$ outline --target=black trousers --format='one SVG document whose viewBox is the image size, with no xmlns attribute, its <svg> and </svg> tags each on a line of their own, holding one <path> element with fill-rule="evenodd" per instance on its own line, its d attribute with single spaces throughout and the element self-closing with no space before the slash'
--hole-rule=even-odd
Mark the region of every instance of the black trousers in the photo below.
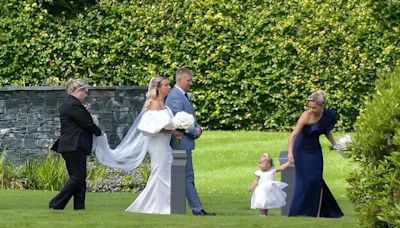
<svg viewBox="0 0 400 228">
<path fill-rule="evenodd" d="M 68 173 L 70 178 L 64 186 L 62 190 L 51 200 L 49 204 L 49 208 L 58 209 L 64 209 L 67 204 L 73 195 L 74 199 L 74 210 L 85 209 L 86 180 L 87 171 L 86 164 L 86 153 L 79 151 L 74 152 L 62 153 L 62 155 L 65 161 Z"/>
</svg>

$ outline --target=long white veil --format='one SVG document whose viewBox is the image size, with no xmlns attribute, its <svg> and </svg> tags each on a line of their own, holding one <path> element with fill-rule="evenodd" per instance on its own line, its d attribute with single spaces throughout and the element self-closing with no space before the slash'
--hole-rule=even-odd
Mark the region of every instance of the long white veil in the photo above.
<svg viewBox="0 0 400 228">
<path fill-rule="evenodd" d="M 141 133 L 138 128 L 141 118 L 146 110 L 145 108 L 147 101 L 146 101 L 140 113 L 136 118 L 129 130 L 119 145 L 115 149 L 111 149 L 107 139 L 107 135 L 104 133 L 100 136 L 96 137 L 95 135 L 93 138 L 93 144 L 92 151 L 94 151 L 98 161 L 104 165 L 109 167 L 128 171 L 136 169 L 142 162 L 147 152 L 148 138 Z M 154 78 L 150 80 L 148 92 L 150 90 L 150 86 Z"/>
<path fill-rule="evenodd" d="M 139 131 L 137 127 L 144 112 L 143 110 L 137 117 L 128 132 L 125 136 L 121 142 L 115 149 L 111 149 L 107 139 L 107 135 L 104 132 L 101 136 L 93 137 L 93 149 L 97 158 L 99 162 L 108 167 L 124 170 L 128 171 L 136 169 L 142 162 L 147 152 L 147 144 L 148 138 Z"/>
</svg>

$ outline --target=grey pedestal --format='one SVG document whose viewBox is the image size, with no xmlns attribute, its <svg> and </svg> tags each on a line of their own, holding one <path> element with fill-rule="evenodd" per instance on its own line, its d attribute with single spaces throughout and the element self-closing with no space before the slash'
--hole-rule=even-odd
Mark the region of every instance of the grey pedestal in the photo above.
<svg viewBox="0 0 400 228">
<path fill-rule="evenodd" d="M 287 194 L 286 199 L 286 204 L 285 206 L 281 208 L 281 215 L 284 216 L 288 216 L 289 214 L 291 203 L 292 203 L 295 186 L 295 168 L 292 164 L 289 168 L 281 172 L 281 181 L 289 185 L 287 187 L 283 189 L 286 194 Z M 288 152 L 286 151 L 282 151 L 279 158 L 280 162 L 280 164 L 287 162 L 288 158 L 287 159 Z"/>
<path fill-rule="evenodd" d="M 172 150 L 173 159 L 171 169 L 171 197 L 170 201 L 171 209 L 171 214 L 186 214 L 186 204 L 185 181 L 185 168 L 187 159 L 186 150 Z"/>
</svg>

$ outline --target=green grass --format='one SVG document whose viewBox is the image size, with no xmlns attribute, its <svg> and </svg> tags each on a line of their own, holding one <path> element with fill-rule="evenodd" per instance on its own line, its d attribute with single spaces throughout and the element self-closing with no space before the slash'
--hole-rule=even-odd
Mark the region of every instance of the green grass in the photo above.
<svg viewBox="0 0 400 228">
<path fill-rule="evenodd" d="M 197 187 L 205 209 L 217 213 L 217 217 L 202 217 L 192 216 L 188 207 L 187 216 L 177 215 L 152 215 L 129 213 L 124 212 L 125 208 L 134 200 L 136 193 L 88 193 L 86 199 L 86 211 L 72 211 L 72 201 L 64 211 L 52 211 L 47 208 L 48 201 L 58 192 L 46 191 L 8 190 L 0 190 L 0 227 L 118 227 L 268 227 L 357 227 L 357 216 L 352 205 L 346 195 L 346 185 L 345 178 L 348 174 L 351 166 L 350 161 L 343 158 L 335 152 L 328 150 L 328 141 L 320 137 L 325 152 L 324 157 L 325 161 L 324 178 L 335 196 L 345 215 L 343 218 L 337 219 L 310 218 L 302 217 L 296 218 L 280 216 L 280 209 L 270 209 L 270 216 L 266 218 L 258 218 L 258 211 L 249 209 L 250 193 L 246 190 L 254 177 L 254 172 L 257 168 L 258 158 L 262 153 L 267 152 L 274 158 L 275 166 L 279 165 L 279 152 L 287 149 L 287 141 L 289 133 L 206 131 L 202 137 L 197 142 L 197 147 L 193 155 Z"/>
</svg>

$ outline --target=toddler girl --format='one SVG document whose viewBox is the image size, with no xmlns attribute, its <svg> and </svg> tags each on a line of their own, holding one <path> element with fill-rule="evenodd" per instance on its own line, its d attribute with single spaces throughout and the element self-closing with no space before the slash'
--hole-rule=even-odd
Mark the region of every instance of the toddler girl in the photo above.
<svg viewBox="0 0 400 228">
<path fill-rule="evenodd" d="M 275 169 L 273 166 L 273 160 L 267 153 L 261 156 L 259 162 L 259 166 L 260 170 L 255 171 L 256 177 L 254 181 L 250 186 L 248 190 L 253 192 L 251 199 L 251 209 L 260 209 L 260 216 L 264 217 L 268 215 L 268 208 L 279 208 L 285 205 L 286 193 L 282 189 L 286 187 L 288 184 L 273 180 L 275 172 L 279 172 L 288 168 L 291 163 L 287 162 Z"/>
</svg>

